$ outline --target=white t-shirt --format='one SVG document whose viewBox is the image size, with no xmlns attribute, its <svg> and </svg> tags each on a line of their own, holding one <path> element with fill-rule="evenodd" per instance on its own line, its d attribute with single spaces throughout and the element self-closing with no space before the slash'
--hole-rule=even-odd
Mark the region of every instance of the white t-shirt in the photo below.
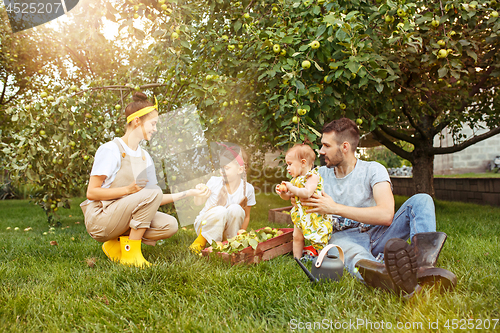
<svg viewBox="0 0 500 333">
<path fill-rule="evenodd" d="M 109 188 L 121 166 L 121 160 L 120 151 L 116 143 L 111 141 L 100 146 L 95 154 L 94 161 L 90 176 L 106 175 L 106 179 L 101 186 L 103 188 Z M 158 183 L 155 172 L 153 161 L 148 152 L 144 150 L 139 146 L 135 151 L 128 147 L 122 139 L 118 138 L 127 155 L 135 157 L 141 157 L 143 150 L 146 157 L 147 165 L 146 173 L 148 181 L 147 186 L 155 185 Z"/>
<path fill-rule="evenodd" d="M 223 186 L 223 177 L 211 177 L 206 184 L 209 189 L 210 189 L 211 193 L 210 197 L 207 200 L 204 207 L 201 211 L 197 218 L 197 219 L 202 215 L 209 209 L 216 206 L 218 196 Z M 242 179 L 238 188 L 233 194 L 228 194 L 228 199 L 226 204 L 224 207 L 228 207 L 232 204 L 239 204 L 243 200 L 244 196 L 243 192 L 244 184 Z M 246 182 L 246 188 L 247 206 L 253 206 L 256 204 L 254 187 L 250 183 Z"/>
</svg>

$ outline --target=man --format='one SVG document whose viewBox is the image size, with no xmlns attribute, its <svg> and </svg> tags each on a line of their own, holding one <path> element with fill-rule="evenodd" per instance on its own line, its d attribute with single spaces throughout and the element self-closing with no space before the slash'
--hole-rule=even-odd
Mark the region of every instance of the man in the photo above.
<svg viewBox="0 0 500 333">
<path fill-rule="evenodd" d="M 337 215 L 330 243 L 338 245 L 344 250 L 346 268 L 352 275 L 371 286 L 409 294 L 420 288 L 418 284 L 441 282 L 442 287 L 451 288 L 456 285 L 456 276 L 447 270 L 434 267 L 447 234 L 436 232 L 436 224 L 434 203 L 429 195 L 420 193 L 413 196 L 404 203 L 395 215 L 391 180 L 386 169 L 380 163 L 363 161 L 356 158 L 355 153 L 359 140 L 359 131 L 353 120 L 342 118 L 324 125 L 320 154 L 324 157 L 326 164 L 318 169 L 324 180 L 324 195 L 315 195 L 309 200 L 308 205 L 314 207 L 306 212 Z M 383 256 L 385 264 L 376 261 Z M 411 246 L 405 241 L 411 238 Z"/>
</svg>

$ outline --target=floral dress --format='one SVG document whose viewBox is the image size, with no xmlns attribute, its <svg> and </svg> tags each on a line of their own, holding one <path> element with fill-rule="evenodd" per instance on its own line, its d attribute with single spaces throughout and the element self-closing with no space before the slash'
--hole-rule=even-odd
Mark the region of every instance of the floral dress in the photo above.
<svg viewBox="0 0 500 333">
<path fill-rule="evenodd" d="M 299 198 L 295 196 L 296 206 L 293 207 L 291 211 L 291 217 L 295 226 L 301 230 L 305 239 L 309 240 L 314 248 L 319 251 L 328 244 L 328 242 L 331 236 L 333 227 L 332 216 L 327 214 L 319 215 L 316 213 L 306 213 L 305 211 L 311 207 L 302 205 Z M 323 188 L 323 179 L 318 172 L 317 168 L 308 171 L 305 176 L 299 176 L 291 180 L 291 183 L 299 188 L 305 188 L 306 181 L 310 176 L 314 174 L 320 178 L 316 189 L 316 193 L 321 195 Z"/>
</svg>

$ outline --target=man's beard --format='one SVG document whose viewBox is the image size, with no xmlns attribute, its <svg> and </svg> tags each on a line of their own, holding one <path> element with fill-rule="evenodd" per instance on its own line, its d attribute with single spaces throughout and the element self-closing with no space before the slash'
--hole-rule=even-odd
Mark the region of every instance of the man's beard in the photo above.
<svg viewBox="0 0 500 333">
<path fill-rule="evenodd" d="M 342 153 L 339 151 L 338 151 L 333 160 L 328 159 L 327 161 L 326 156 L 323 157 L 325 163 L 328 169 L 329 168 L 334 168 L 338 166 L 344 159 Z"/>
</svg>

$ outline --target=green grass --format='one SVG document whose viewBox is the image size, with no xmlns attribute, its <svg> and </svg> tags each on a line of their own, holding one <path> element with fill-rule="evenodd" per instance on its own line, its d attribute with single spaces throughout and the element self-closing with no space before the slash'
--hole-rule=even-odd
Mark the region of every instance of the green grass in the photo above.
<svg viewBox="0 0 500 333">
<path fill-rule="evenodd" d="M 500 209 L 463 203 L 437 202 L 438 229 L 447 233 L 449 237 L 438 262 L 458 275 L 458 288 L 446 295 L 429 288 L 409 301 L 378 290 L 369 289 L 346 274 L 340 282 L 312 286 L 290 256 L 283 256 L 257 265 L 232 267 L 218 260 L 209 261 L 189 253 L 187 248 L 195 236 L 191 228 L 183 230 L 156 247 L 143 246 L 144 256 L 155 265 L 143 270 L 111 263 L 100 250 L 100 245 L 86 233 L 79 204 L 83 199 L 73 199 L 71 210 L 60 211 L 62 227 L 44 236 L 49 230 L 43 211 L 24 200 L 0 201 L 0 332 L 94 332 L 238 332 L 289 331 L 291 319 L 297 322 L 320 322 L 324 320 L 345 323 L 367 320 L 373 323 L 390 322 L 395 332 L 397 323 L 423 323 L 421 328 L 406 331 L 428 331 L 429 322 L 439 321 L 439 331 L 446 331 L 446 320 L 457 319 L 489 319 L 500 319 L 500 257 L 498 250 L 500 227 Z M 287 205 L 276 196 L 258 195 L 256 208 L 252 210 L 251 229 L 267 225 L 267 209 Z M 95 266 L 91 269 L 85 261 L 95 257 Z M 358 331 L 374 331 L 367 326 L 359 326 Z M 397 205 L 401 204 L 405 198 L 397 197 Z M 57 241 L 58 246 L 51 246 L 49 241 Z M 19 231 L 5 229 L 19 227 Z M 22 230 L 32 226 L 31 232 Z"/>
<path fill-rule="evenodd" d="M 462 174 L 444 175 L 434 175 L 434 178 L 500 178 L 500 173 L 489 172 L 487 173 L 466 173 Z"/>
</svg>

